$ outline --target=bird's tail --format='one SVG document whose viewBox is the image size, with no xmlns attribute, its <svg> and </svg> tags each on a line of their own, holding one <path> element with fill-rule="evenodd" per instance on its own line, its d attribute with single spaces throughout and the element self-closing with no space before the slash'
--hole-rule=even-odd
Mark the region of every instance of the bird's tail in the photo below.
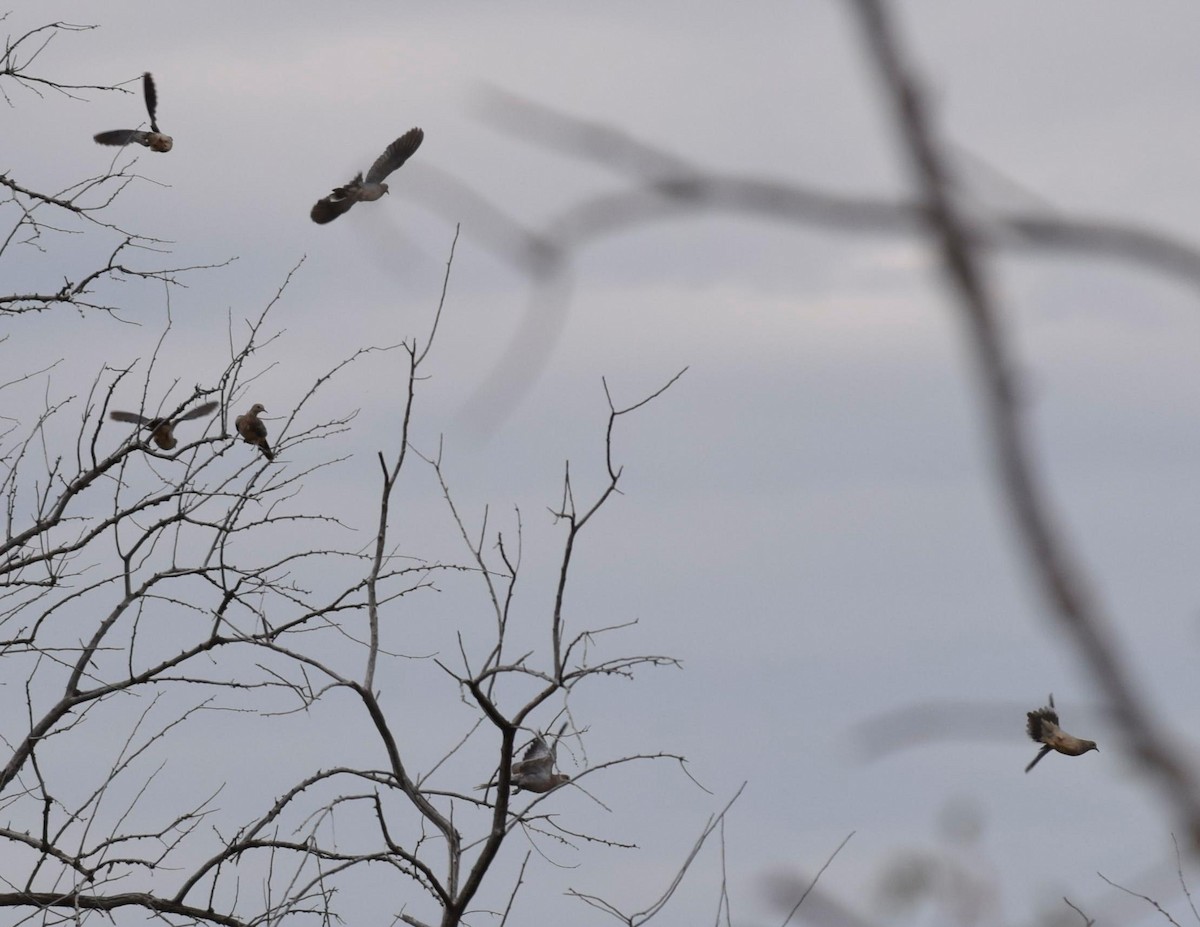
<svg viewBox="0 0 1200 927">
<path fill-rule="evenodd" d="M 1030 762 L 1025 769 L 1026 774 L 1044 757 L 1053 749 L 1047 745 L 1042 748 L 1031 762 Z"/>
</svg>

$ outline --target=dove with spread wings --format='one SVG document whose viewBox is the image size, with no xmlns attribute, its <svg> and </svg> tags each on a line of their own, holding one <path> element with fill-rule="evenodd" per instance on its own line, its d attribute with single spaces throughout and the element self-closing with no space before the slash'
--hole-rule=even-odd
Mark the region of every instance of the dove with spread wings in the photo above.
<svg viewBox="0 0 1200 927">
<path fill-rule="evenodd" d="M 108 145 L 123 146 L 134 143 L 147 147 L 153 151 L 165 153 L 173 148 L 173 139 L 169 136 L 161 133 L 156 121 L 157 97 L 155 83 L 149 71 L 143 74 L 143 93 L 150 121 L 150 131 L 131 129 L 112 130 L 99 133 L 93 137 L 97 143 Z"/>
<path fill-rule="evenodd" d="M 181 422 L 202 417 L 214 411 L 219 404 L 211 400 L 173 419 L 161 418 L 148 418 L 138 413 L 116 410 L 110 411 L 110 418 L 116 421 L 138 424 L 149 430 L 151 439 L 163 450 L 173 450 L 178 442 L 174 435 L 174 427 Z"/>
<path fill-rule="evenodd" d="M 424 134 L 421 128 L 412 128 L 389 145 L 367 171 L 365 179 L 360 171 L 349 184 L 334 188 L 331 194 L 319 200 L 310 211 L 311 220 L 319 224 L 326 224 L 348 211 L 359 201 L 376 201 L 389 192 L 388 184 L 383 181 L 410 157 L 422 143 Z"/>
<path fill-rule="evenodd" d="M 570 775 L 554 771 L 556 760 L 556 747 L 549 745 L 543 735 L 537 734 L 526 750 L 522 758 L 512 764 L 510 781 L 513 788 L 512 795 L 522 790 L 539 793 L 545 793 L 569 781 Z M 476 789 L 486 789 L 495 784 L 493 781 L 479 785 Z"/>
</svg>

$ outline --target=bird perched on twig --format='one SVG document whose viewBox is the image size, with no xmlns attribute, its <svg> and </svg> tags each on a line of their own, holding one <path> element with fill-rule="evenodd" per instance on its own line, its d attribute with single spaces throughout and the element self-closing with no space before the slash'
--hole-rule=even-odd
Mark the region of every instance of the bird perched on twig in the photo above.
<svg viewBox="0 0 1200 927">
<path fill-rule="evenodd" d="M 238 416 L 235 420 L 235 427 L 244 442 L 258 446 L 268 461 L 273 461 L 274 455 L 267 440 L 267 430 L 265 425 L 259 417 L 259 413 L 267 411 L 263 405 L 255 403 L 250 409 L 248 413 Z"/>
<path fill-rule="evenodd" d="M 150 120 L 150 132 L 128 129 L 101 132 L 95 135 L 94 140 L 98 143 L 107 145 L 124 146 L 134 142 L 157 152 L 169 152 L 172 148 L 174 139 L 160 132 L 156 120 L 157 96 L 154 81 L 149 71 L 143 74 L 143 92 Z"/>
<path fill-rule="evenodd" d="M 553 772 L 556 761 L 556 746 L 552 748 L 541 734 L 537 734 L 525 752 L 522 759 L 513 763 L 511 769 L 512 795 L 522 790 L 539 793 L 545 793 L 570 780 L 570 775 Z M 480 784 L 477 789 L 488 789 L 494 782 Z M 559 733 L 559 737 L 566 726 L 565 722 Z"/>
<path fill-rule="evenodd" d="M 161 418 L 147 418 L 137 413 L 114 410 L 110 412 L 110 418 L 116 421 L 138 424 L 150 430 L 152 439 L 162 450 L 173 450 L 177 445 L 177 440 L 174 436 L 173 429 L 178 423 L 202 417 L 209 414 L 217 408 L 218 402 L 210 401 L 202 404 L 173 420 Z"/>
<path fill-rule="evenodd" d="M 334 188 L 331 194 L 319 200 L 311 209 L 310 218 L 318 224 L 328 223 L 349 210 L 356 202 L 377 200 L 389 192 L 388 184 L 384 183 L 385 178 L 402 165 L 417 149 L 423 141 L 423 131 L 419 128 L 413 128 L 391 143 L 375 161 L 367 172 L 365 182 L 361 171 L 349 184 Z"/>
<path fill-rule="evenodd" d="M 1059 720 L 1051 693 L 1048 706 L 1027 713 L 1027 732 L 1031 739 L 1044 745 L 1025 770 L 1026 774 L 1044 757 L 1053 750 L 1069 756 L 1078 756 L 1099 748 L 1094 741 L 1078 738 L 1068 734 L 1059 727 Z"/>
</svg>

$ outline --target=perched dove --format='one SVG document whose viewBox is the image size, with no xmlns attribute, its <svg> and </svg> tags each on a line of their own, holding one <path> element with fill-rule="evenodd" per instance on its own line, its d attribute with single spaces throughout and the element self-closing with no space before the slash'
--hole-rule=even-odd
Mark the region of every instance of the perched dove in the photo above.
<svg viewBox="0 0 1200 927">
<path fill-rule="evenodd" d="M 248 413 L 238 416 L 235 421 L 235 427 L 244 442 L 258 446 L 268 461 L 274 460 L 274 454 L 269 445 L 266 437 L 267 431 L 265 424 L 259 419 L 259 413 L 267 411 L 262 405 L 256 403 L 250 409 Z"/>
<path fill-rule="evenodd" d="M 1026 774 L 1044 757 L 1052 750 L 1071 756 L 1078 756 L 1099 748 L 1095 742 L 1074 737 L 1064 732 L 1059 726 L 1059 720 L 1051 693 L 1048 706 L 1027 713 L 1027 730 L 1031 739 L 1044 745 L 1025 770 Z"/>
<path fill-rule="evenodd" d="M 391 143 L 375 161 L 367 172 L 365 182 L 360 171 L 348 185 L 334 188 L 331 194 L 319 200 L 313 207 L 310 213 L 312 220 L 319 224 L 328 223 L 349 210 L 356 202 L 377 200 L 389 191 L 388 184 L 384 183 L 385 178 L 402 165 L 421 145 L 424 135 L 421 128 L 413 128 Z"/>
<path fill-rule="evenodd" d="M 116 421 L 133 423 L 143 426 L 151 431 L 151 438 L 162 450 L 173 450 L 177 445 L 177 440 L 174 436 L 173 429 L 178 423 L 206 416 L 217 408 L 218 402 L 210 401 L 202 404 L 173 420 L 160 418 L 147 418 L 137 413 L 115 410 L 110 412 L 110 418 Z"/>
<path fill-rule="evenodd" d="M 556 760 L 555 749 L 550 747 L 542 735 L 538 734 L 527 749 L 522 759 L 512 764 L 511 771 L 511 782 L 514 794 L 523 789 L 530 792 L 545 793 L 570 780 L 570 775 L 553 772 Z M 478 786 L 477 789 L 485 789 L 494 784 L 489 782 Z"/>
<path fill-rule="evenodd" d="M 157 152 L 169 152 L 173 145 L 173 138 L 161 133 L 156 122 L 157 95 L 152 75 L 146 71 L 143 76 L 143 90 L 146 104 L 150 119 L 150 132 L 128 129 L 107 131 L 96 134 L 93 139 L 100 144 L 124 146 L 134 142 Z"/>
</svg>

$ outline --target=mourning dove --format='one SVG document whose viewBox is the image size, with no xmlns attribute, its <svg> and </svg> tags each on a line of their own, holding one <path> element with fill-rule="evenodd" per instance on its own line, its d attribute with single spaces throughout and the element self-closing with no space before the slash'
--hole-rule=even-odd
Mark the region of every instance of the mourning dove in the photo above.
<svg viewBox="0 0 1200 927">
<path fill-rule="evenodd" d="M 403 164 L 420 146 L 424 136 L 421 128 L 413 128 L 391 143 L 375 161 L 367 172 L 365 182 L 360 171 L 348 185 L 334 188 L 331 194 L 319 200 L 313 207 L 310 213 L 312 220 L 319 224 L 328 223 L 349 210 L 356 202 L 377 200 L 389 191 L 388 184 L 384 183 L 384 179 Z"/>
<path fill-rule="evenodd" d="M 1069 756 L 1078 756 L 1099 748 L 1094 741 L 1077 738 L 1064 732 L 1059 726 L 1059 720 L 1051 693 L 1048 706 L 1027 713 L 1027 730 L 1031 739 L 1044 745 L 1025 770 L 1026 774 L 1045 756 L 1053 750 Z"/>
<path fill-rule="evenodd" d="M 235 428 L 246 443 L 254 444 L 260 448 L 268 461 L 273 461 L 274 454 L 269 445 L 266 437 L 267 431 L 265 424 L 259 419 L 259 413 L 267 411 L 262 405 L 256 403 L 250 409 L 248 413 L 238 416 L 235 420 Z"/>
<path fill-rule="evenodd" d="M 169 152 L 173 145 L 173 139 L 159 131 L 156 121 L 157 93 L 151 73 L 146 71 L 143 76 L 143 89 L 146 106 L 150 117 L 150 132 L 131 129 L 113 130 L 99 133 L 94 136 L 96 143 L 119 146 L 137 143 L 157 152 Z"/>
<path fill-rule="evenodd" d="M 218 402 L 211 401 L 202 404 L 173 420 L 161 418 L 147 418 L 137 413 L 115 410 L 110 412 L 110 418 L 116 421 L 133 423 L 143 426 L 151 431 L 150 437 L 162 450 L 172 450 L 178 445 L 172 429 L 181 422 L 202 417 L 209 414 L 217 408 Z"/>
<path fill-rule="evenodd" d="M 527 749 L 522 759 L 513 763 L 511 770 L 511 783 L 514 794 L 522 790 L 539 793 L 545 793 L 570 780 L 570 776 L 562 773 L 554 773 L 556 751 L 548 745 L 544 737 L 538 733 Z M 478 786 L 477 789 L 485 789 L 494 784 L 489 782 Z"/>
</svg>

